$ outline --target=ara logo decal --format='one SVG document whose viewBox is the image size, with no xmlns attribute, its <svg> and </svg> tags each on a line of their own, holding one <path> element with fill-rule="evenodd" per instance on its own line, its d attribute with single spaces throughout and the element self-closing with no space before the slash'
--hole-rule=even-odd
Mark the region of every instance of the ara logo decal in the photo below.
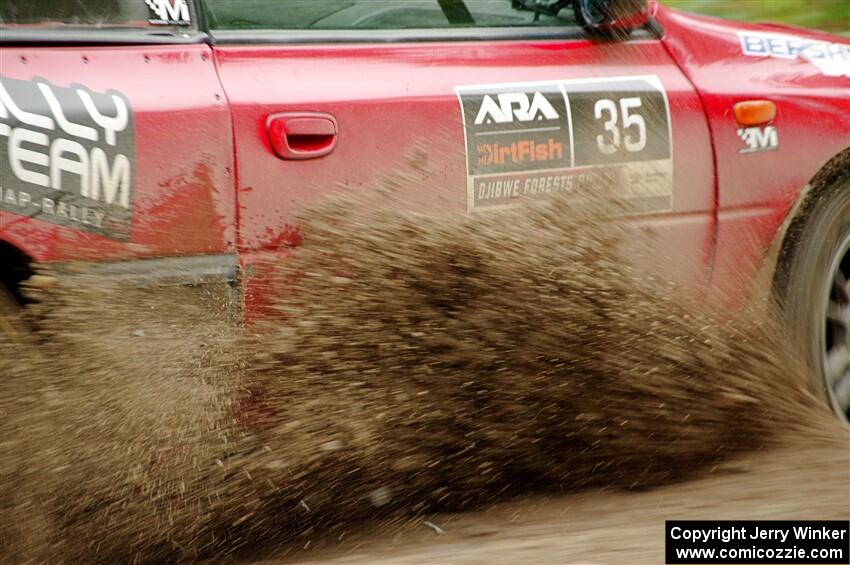
<svg viewBox="0 0 850 565">
<path fill-rule="evenodd" d="M 761 151 L 766 151 L 778 149 L 779 145 L 777 128 L 773 126 L 767 126 L 765 127 L 758 127 L 738 128 L 737 134 L 745 144 L 744 148 L 740 149 L 739 153 L 747 153 Z"/>
<path fill-rule="evenodd" d="M 568 127 L 566 102 L 558 84 L 540 84 L 537 88 L 521 86 L 467 87 L 458 89 L 466 126 L 468 158 L 477 174 L 501 173 L 507 171 L 558 168 L 571 165 L 570 146 L 570 132 Z"/>
<path fill-rule="evenodd" d="M 0 175 L 0 209 L 120 240 L 129 239 L 132 223 L 135 156 L 134 115 L 127 98 L 117 91 L 96 92 L 82 85 L 58 86 L 42 79 L 22 80 L 0 77 Z"/>
<path fill-rule="evenodd" d="M 535 92 L 530 101 L 528 94 L 521 92 L 497 94 L 498 104 L 489 94 L 484 97 L 474 123 L 477 125 L 495 123 L 501 124 L 513 122 L 514 118 L 522 122 L 526 122 L 538 120 L 556 120 L 560 116 L 541 92 Z"/>
<path fill-rule="evenodd" d="M 460 104 L 467 161 L 467 208 L 470 212 L 513 205 L 527 198 L 543 198 L 550 194 L 564 193 L 576 198 L 605 195 L 627 203 L 635 213 L 668 211 L 672 209 L 672 151 L 669 110 L 665 90 L 657 76 L 593 78 L 459 86 L 455 88 Z"/>
<path fill-rule="evenodd" d="M 144 0 L 151 11 L 156 17 L 150 19 L 148 22 L 154 25 L 191 25 L 191 19 L 188 0 Z"/>
</svg>

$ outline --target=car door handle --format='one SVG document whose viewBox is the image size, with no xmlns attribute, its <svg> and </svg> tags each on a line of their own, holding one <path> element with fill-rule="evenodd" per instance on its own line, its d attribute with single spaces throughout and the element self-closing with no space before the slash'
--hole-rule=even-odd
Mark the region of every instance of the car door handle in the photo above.
<svg viewBox="0 0 850 565">
<path fill-rule="evenodd" d="M 283 112 L 269 115 L 266 121 L 266 129 L 271 146 L 277 156 L 286 160 L 302 160 L 322 157 L 332 152 L 336 145 L 338 133 L 338 126 L 335 117 L 330 114 L 315 112 Z"/>
</svg>

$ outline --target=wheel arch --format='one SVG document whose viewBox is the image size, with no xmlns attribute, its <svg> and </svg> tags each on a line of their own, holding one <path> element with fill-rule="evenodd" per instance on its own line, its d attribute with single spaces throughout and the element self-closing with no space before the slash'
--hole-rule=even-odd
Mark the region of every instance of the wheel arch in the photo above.
<svg viewBox="0 0 850 565">
<path fill-rule="evenodd" d="M 839 181 L 850 178 L 850 147 L 847 147 L 829 159 L 797 194 L 771 244 L 762 271 L 769 280 L 774 295 L 781 290 L 787 280 L 788 271 L 783 268 L 789 263 L 794 251 L 794 243 L 798 240 L 805 221 L 815 202 L 833 191 L 839 190 Z"/>
<path fill-rule="evenodd" d="M 21 304 L 28 302 L 22 293 L 22 283 L 31 277 L 33 273 L 32 266 L 34 261 L 32 257 L 18 247 L 7 241 L 0 239 L 0 284 Z"/>
</svg>

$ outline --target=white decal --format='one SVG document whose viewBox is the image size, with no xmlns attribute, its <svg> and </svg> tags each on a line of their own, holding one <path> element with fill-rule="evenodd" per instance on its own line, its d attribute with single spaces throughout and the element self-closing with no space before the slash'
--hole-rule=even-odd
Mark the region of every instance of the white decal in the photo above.
<svg viewBox="0 0 850 565">
<path fill-rule="evenodd" d="M 636 139 L 633 139 L 631 133 L 627 133 L 624 138 L 624 145 L 627 151 L 632 153 L 642 151 L 646 146 L 646 123 L 643 116 L 639 112 L 630 113 L 630 110 L 636 110 L 642 106 L 642 102 L 640 97 L 620 98 L 620 106 L 622 113 L 622 120 L 623 128 L 627 130 L 634 126 L 637 130 Z"/>
<path fill-rule="evenodd" d="M 552 106 L 540 92 L 536 92 L 529 103 L 528 94 L 521 92 L 497 94 L 499 104 L 495 102 L 491 96 L 485 96 L 475 120 L 476 125 L 487 123 L 511 123 L 515 117 L 522 122 L 526 122 L 545 119 L 549 120 L 558 119 L 559 115 Z"/>
<path fill-rule="evenodd" d="M 818 68 L 822 74 L 829 76 L 841 76 L 850 77 L 850 45 L 809 39 L 784 34 L 747 31 L 739 31 L 738 35 L 743 53 L 748 56 L 806 60 Z"/>
<path fill-rule="evenodd" d="M 115 156 L 112 167 L 110 169 L 108 158 L 103 149 L 96 148 L 91 152 L 92 193 L 88 196 L 94 200 L 100 200 L 100 189 L 103 189 L 104 201 L 108 204 L 116 203 L 125 208 L 129 208 L 129 191 L 125 188 L 130 186 L 130 179 L 131 167 L 130 162 L 126 155 L 120 154 Z"/>
<path fill-rule="evenodd" d="M 114 146 L 116 143 L 116 132 L 120 132 L 126 130 L 128 119 L 128 112 L 127 107 L 123 100 L 117 96 L 112 95 L 112 101 L 115 107 L 115 117 L 104 116 L 97 108 L 88 92 L 77 88 L 77 92 L 87 111 L 96 124 L 104 128 L 105 138 L 108 144 Z"/>
<path fill-rule="evenodd" d="M 47 84 L 39 83 L 38 86 L 56 120 L 63 131 L 74 137 L 78 137 L 97 142 L 98 134 L 96 129 L 74 123 L 66 118 L 59 102 L 51 89 Z M 89 98 L 89 106 L 94 107 Z"/>
<path fill-rule="evenodd" d="M 24 163 L 45 167 L 49 164 L 48 156 L 41 152 L 25 148 L 21 145 L 26 142 L 32 146 L 40 146 L 47 147 L 49 143 L 48 135 L 23 128 L 10 129 L 9 142 L 9 159 L 11 168 L 14 175 L 24 182 L 46 187 L 50 186 L 48 175 L 25 168 Z"/>
<path fill-rule="evenodd" d="M 50 154 L 50 169 L 51 187 L 57 190 L 62 190 L 62 184 L 63 172 L 75 175 L 79 180 L 81 194 L 87 194 L 89 190 L 90 169 L 88 153 L 82 144 L 69 139 L 59 138 L 52 144 Z M 70 154 L 71 158 L 65 156 Z"/>
<path fill-rule="evenodd" d="M 621 144 L 621 137 L 620 128 L 617 124 L 618 112 L 616 103 L 612 100 L 607 98 L 597 100 L 594 107 L 594 115 L 597 120 L 603 119 L 603 113 L 608 113 L 608 118 L 604 120 L 604 129 L 610 136 L 610 140 L 606 138 L 605 132 L 597 136 L 597 146 L 600 152 L 606 155 L 612 155 L 619 151 Z M 620 98 L 620 106 L 622 117 L 622 129 L 627 130 L 633 126 L 637 128 L 637 135 L 635 140 L 629 132 L 624 135 L 624 144 L 626 151 L 633 153 L 641 151 L 646 147 L 646 123 L 644 117 L 638 113 L 631 113 L 630 111 L 642 107 L 641 97 Z"/>
<path fill-rule="evenodd" d="M 748 153 L 752 152 L 773 150 L 778 149 L 779 146 L 777 129 L 773 126 L 767 126 L 763 128 L 759 127 L 738 128 L 737 133 L 747 147 L 740 150 L 740 153 Z"/>
<path fill-rule="evenodd" d="M 33 113 L 21 110 L 11 97 L 1 82 L 0 84 L 0 113 L 0 117 L 8 118 L 10 111 L 12 117 L 24 124 L 38 128 L 51 130 L 54 129 L 53 120 L 48 117 Z M 8 112 L 4 108 L 8 106 Z"/>
<path fill-rule="evenodd" d="M 191 24 L 191 19 L 189 7 L 187 0 L 145 0 L 146 3 L 156 17 L 149 20 L 149 23 L 156 25 L 187 25 Z"/>
<path fill-rule="evenodd" d="M 603 119 L 605 131 L 610 134 L 610 140 L 606 141 L 605 134 L 601 134 L 596 137 L 597 142 L 597 146 L 600 152 L 606 155 L 612 155 L 618 151 L 620 144 L 620 133 L 616 123 L 617 121 L 617 107 L 613 100 L 607 99 L 601 99 L 596 101 L 594 108 L 594 117 L 598 120 Z M 609 119 L 604 119 L 603 112 L 607 112 Z"/>
</svg>

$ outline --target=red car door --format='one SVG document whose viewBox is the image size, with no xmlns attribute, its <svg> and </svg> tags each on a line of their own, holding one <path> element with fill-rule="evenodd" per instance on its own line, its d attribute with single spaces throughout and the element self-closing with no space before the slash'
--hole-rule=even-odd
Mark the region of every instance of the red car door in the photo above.
<svg viewBox="0 0 850 565">
<path fill-rule="evenodd" d="M 0 7 L 0 174 L 0 243 L 14 248 L 39 261 L 76 260 L 122 260 L 147 257 L 231 254 L 235 252 L 235 186 L 232 175 L 233 157 L 230 116 L 204 36 L 194 25 L 194 12 L 186 2 L 157 3 L 114 1 L 82 2 L 59 0 L 55 2 L 13 3 Z"/>
<path fill-rule="evenodd" d="M 439 206 L 465 213 L 482 213 L 547 193 L 603 190 L 634 203 L 637 221 L 651 225 L 664 237 L 656 252 L 677 258 L 692 271 L 702 271 L 709 261 L 714 222 L 714 186 L 709 132 L 698 95 L 654 35 L 640 29 L 621 42 L 588 39 L 566 8 L 554 16 L 528 9 L 548 2 L 400 0 L 329 2 L 288 2 L 286 11 L 272 0 L 205 0 L 206 19 L 210 27 L 219 74 L 232 109 L 238 168 L 238 196 L 241 249 L 248 255 L 297 243 L 293 224 L 299 210 L 336 189 L 364 190 L 392 176 L 404 175 L 397 199 L 400 205 L 427 209 Z M 600 171 L 617 180 L 599 184 Z"/>
</svg>

